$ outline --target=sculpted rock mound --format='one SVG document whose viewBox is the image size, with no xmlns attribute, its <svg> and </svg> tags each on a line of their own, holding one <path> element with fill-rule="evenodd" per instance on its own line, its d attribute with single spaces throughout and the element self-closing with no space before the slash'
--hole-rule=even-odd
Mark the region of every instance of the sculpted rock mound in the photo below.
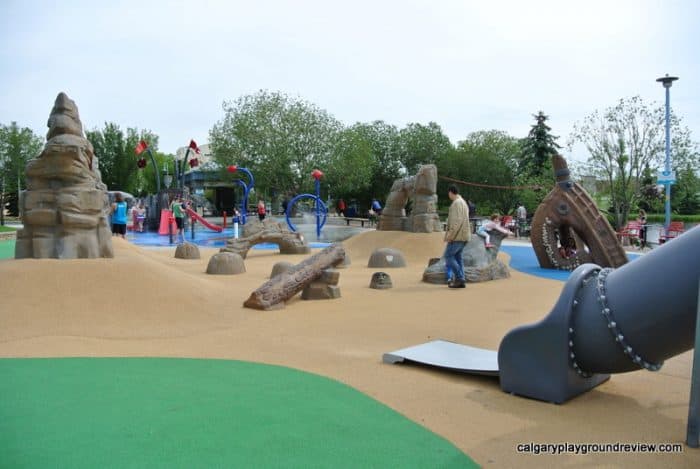
<svg viewBox="0 0 700 469">
<path fill-rule="evenodd" d="M 479 236 L 473 235 L 465 247 L 462 257 L 464 264 L 466 281 L 472 283 L 493 280 L 510 277 L 508 267 L 501 261 L 496 258 L 502 241 L 506 235 L 498 231 L 493 230 L 490 234 L 490 239 L 494 247 L 486 250 L 484 240 Z M 430 264 L 425 270 L 423 276 L 423 281 L 428 283 L 441 284 L 446 284 L 446 266 L 444 258 L 441 258 L 435 262 Z"/>
<path fill-rule="evenodd" d="M 60 259 L 114 257 L 108 218 L 109 205 L 106 186 L 102 182 L 92 144 L 83 136 L 83 131 L 76 104 L 66 94 L 59 93 L 47 124 L 49 128 L 46 144 L 42 154 L 26 163 L 26 175 L 27 189 L 21 193 L 19 204 L 20 213 L 24 228 L 18 232 L 15 251 L 15 258 L 56 258 Z"/>
<path fill-rule="evenodd" d="M 437 184 L 437 167 L 433 165 L 422 165 L 416 175 L 396 180 L 391 187 L 391 191 L 386 201 L 386 205 L 379 218 L 378 231 L 402 231 L 426 233 L 442 231 L 442 227 L 436 210 L 437 200 L 436 190 Z M 410 198 L 413 204 L 411 215 L 406 216 L 406 206 Z"/>
<path fill-rule="evenodd" d="M 247 272 L 246 271 L 243 259 L 237 254 L 225 252 L 219 252 L 210 258 L 207 268 L 206 273 L 214 275 L 233 275 Z"/>
<path fill-rule="evenodd" d="M 368 262 L 368 267 L 373 268 L 395 268 L 406 267 L 406 263 L 405 258 L 402 252 L 396 249 L 388 248 L 378 248 L 372 253 Z"/>
<path fill-rule="evenodd" d="M 200 259 L 200 252 L 198 246 L 192 243 L 185 242 L 177 245 L 174 257 L 180 259 L 190 259 L 188 260 Z"/>
<path fill-rule="evenodd" d="M 220 249 L 221 252 L 231 252 L 240 255 L 244 260 L 249 250 L 256 244 L 265 243 L 278 244 L 281 254 L 305 254 L 310 252 L 310 248 L 304 237 L 299 233 L 291 232 L 278 223 L 271 220 L 266 220 L 262 223 L 251 222 L 245 225 L 245 237 L 228 239 L 225 247 Z"/>
</svg>

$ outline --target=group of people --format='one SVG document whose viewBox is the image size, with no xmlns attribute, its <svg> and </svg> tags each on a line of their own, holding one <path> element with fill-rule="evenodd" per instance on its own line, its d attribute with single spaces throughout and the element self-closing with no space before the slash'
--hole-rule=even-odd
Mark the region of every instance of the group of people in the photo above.
<svg viewBox="0 0 700 469">
<path fill-rule="evenodd" d="M 354 207 L 348 207 L 344 199 L 340 198 L 337 202 L 336 207 L 336 212 L 337 216 L 352 217 L 357 215 L 357 209 Z M 378 199 L 372 198 L 370 206 L 368 213 L 369 217 L 377 217 L 381 215 L 383 208 L 381 204 Z"/>
<path fill-rule="evenodd" d="M 146 215 L 146 210 L 143 201 L 136 201 L 129 212 L 127 203 L 121 193 L 117 192 L 115 195 L 115 202 L 111 205 L 112 229 L 113 235 L 125 238 L 128 218 L 130 212 L 133 223 L 133 230 L 137 232 L 143 232 Z M 173 215 L 179 236 L 184 240 L 185 211 L 186 213 L 187 203 L 181 196 L 177 195 L 172 201 L 169 207 Z"/>
<path fill-rule="evenodd" d="M 129 212 L 128 205 L 121 192 L 116 192 L 115 197 L 115 201 L 111 206 L 110 212 L 112 219 L 112 234 L 125 239 L 128 218 L 130 212 L 134 231 L 143 232 L 143 227 L 146 216 L 146 211 L 143 202 L 137 201 Z"/>
<path fill-rule="evenodd" d="M 465 288 L 466 282 L 462 255 L 464 248 L 471 238 L 470 215 L 470 208 L 467 202 L 462 198 L 456 185 L 449 185 L 448 190 L 448 196 L 451 201 L 448 213 L 447 225 L 444 240 L 446 244 L 444 255 L 449 288 Z M 497 230 L 509 236 L 514 236 L 511 231 L 501 226 L 499 214 L 493 214 L 488 221 L 480 226 L 476 234 L 483 238 L 487 250 L 495 247 L 490 241 L 490 232 Z"/>
</svg>

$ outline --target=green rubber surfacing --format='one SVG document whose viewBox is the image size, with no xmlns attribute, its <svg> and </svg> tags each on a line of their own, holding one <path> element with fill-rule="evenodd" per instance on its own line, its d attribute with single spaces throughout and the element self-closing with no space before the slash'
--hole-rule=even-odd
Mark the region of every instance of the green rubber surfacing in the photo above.
<svg viewBox="0 0 700 469">
<path fill-rule="evenodd" d="M 453 468 L 478 467 L 471 459 L 449 442 L 369 397 L 343 384 L 324 377 L 282 367 L 227 360 L 153 358 L 75 358 L 33 359 L 0 359 L 0 467 L 27 468 L 63 467 L 78 468 L 134 467 L 153 468 L 279 467 L 386 468 Z"/>
<path fill-rule="evenodd" d="M 14 259 L 15 251 L 15 245 L 16 241 L 14 240 L 0 240 L 0 259 Z"/>
</svg>

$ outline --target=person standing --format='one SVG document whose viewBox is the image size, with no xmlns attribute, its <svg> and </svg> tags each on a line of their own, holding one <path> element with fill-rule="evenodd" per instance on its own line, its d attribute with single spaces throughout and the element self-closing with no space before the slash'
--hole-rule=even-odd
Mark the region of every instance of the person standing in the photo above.
<svg viewBox="0 0 700 469">
<path fill-rule="evenodd" d="M 644 249 L 647 245 L 647 240 L 646 236 L 647 232 L 647 216 L 645 210 L 640 209 L 638 215 L 637 221 L 639 222 L 640 226 L 639 239 L 640 237 L 640 249 Z"/>
<path fill-rule="evenodd" d="M 445 250 L 444 255 L 446 263 L 446 269 L 451 273 L 451 277 L 448 281 L 448 288 L 465 288 L 466 284 L 462 254 L 466 243 L 470 240 L 471 232 L 469 218 L 469 209 L 466 202 L 459 194 L 458 188 L 454 185 L 450 185 L 448 189 L 448 196 L 452 202 L 448 211 L 447 228 L 444 239 L 447 244 Z"/>
<path fill-rule="evenodd" d="M 472 200 L 470 199 L 468 199 L 467 203 L 469 211 L 469 216 L 473 218 L 474 217 L 476 217 L 476 206 Z"/>
<path fill-rule="evenodd" d="M 516 227 L 517 231 L 517 236 L 520 237 L 525 230 L 527 223 L 527 211 L 523 204 L 519 203 L 516 209 L 516 213 L 517 223 Z"/>
<path fill-rule="evenodd" d="M 182 200 L 180 196 L 176 196 L 171 205 L 171 209 L 173 216 L 175 219 L 178 235 L 184 241 L 184 209 Z"/>
<path fill-rule="evenodd" d="M 257 208 L 257 212 L 259 219 L 260 223 L 261 222 L 265 219 L 266 215 L 266 209 L 264 201 L 261 198 L 258 203 Z"/>
<path fill-rule="evenodd" d="M 346 204 L 343 198 L 339 198 L 337 205 L 337 212 L 339 216 L 345 216 L 346 206 Z"/>
<path fill-rule="evenodd" d="M 117 192 L 115 196 L 115 203 L 113 203 L 111 207 L 112 219 L 112 233 L 125 239 L 128 212 L 127 209 L 127 203 L 124 201 L 121 193 Z"/>
<path fill-rule="evenodd" d="M 143 232 L 143 227 L 146 213 L 145 208 L 143 202 L 141 202 L 136 206 L 135 213 L 135 231 Z"/>
<path fill-rule="evenodd" d="M 382 207 L 379 201 L 375 198 L 373 198 L 371 204 L 371 208 L 377 216 L 380 216 L 382 211 Z"/>
</svg>

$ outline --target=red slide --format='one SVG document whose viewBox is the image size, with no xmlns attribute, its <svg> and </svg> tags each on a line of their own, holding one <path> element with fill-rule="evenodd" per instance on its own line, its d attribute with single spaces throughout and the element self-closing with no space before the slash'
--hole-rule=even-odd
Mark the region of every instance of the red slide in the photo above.
<svg viewBox="0 0 700 469">
<path fill-rule="evenodd" d="M 193 218 L 197 220 L 201 223 L 206 227 L 211 230 L 219 232 L 223 231 L 223 228 L 220 226 L 212 224 L 198 214 L 190 208 L 186 208 L 186 213 Z"/>
</svg>

